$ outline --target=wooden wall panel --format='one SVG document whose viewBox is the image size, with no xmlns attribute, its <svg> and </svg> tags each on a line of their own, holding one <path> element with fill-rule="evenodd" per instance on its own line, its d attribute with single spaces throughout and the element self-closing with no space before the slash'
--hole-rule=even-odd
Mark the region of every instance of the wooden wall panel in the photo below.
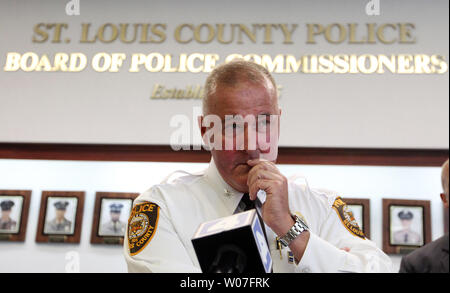
<svg viewBox="0 0 450 293">
<path fill-rule="evenodd" d="M 169 162 L 209 162 L 210 156 L 208 152 L 204 150 L 173 151 L 169 145 L 112 145 L 90 144 L 51 144 L 29 143 L 0 143 L 0 159 L 27 159 L 50 160 L 75 160 L 98 161 L 136 161 Z M 285 164 L 312 164 L 335 165 L 361 165 L 384 166 L 441 166 L 449 156 L 449 150 L 399 149 L 363 149 L 341 148 L 323 148 L 279 147 L 278 163 Z"/>
</svg>

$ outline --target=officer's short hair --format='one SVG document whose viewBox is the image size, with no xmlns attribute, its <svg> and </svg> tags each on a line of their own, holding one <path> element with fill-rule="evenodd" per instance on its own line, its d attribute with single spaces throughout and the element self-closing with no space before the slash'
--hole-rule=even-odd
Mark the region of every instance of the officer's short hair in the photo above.
<svg viewBox="0 0 450 293">
<path fill-rule="evenodd" d="M 272 83 L 276 94 L 277 85 L 274 79 L 268 70 L 262 66 L 253 62 L 242 60 L 244 59 L 234 59 L 233 61 L 219 66 L 214 69 L 208 77 L 205 84 L 205 92 L 203 100 L 203 114 L 207 114 L 209 99 L 215 92 L 219 84 L 229 86 L 231 87 L 239 83 L 239 81 L 245 81 L 255 83 L 255 84 L 264 83 L 268 80 Z"/>
</svg>

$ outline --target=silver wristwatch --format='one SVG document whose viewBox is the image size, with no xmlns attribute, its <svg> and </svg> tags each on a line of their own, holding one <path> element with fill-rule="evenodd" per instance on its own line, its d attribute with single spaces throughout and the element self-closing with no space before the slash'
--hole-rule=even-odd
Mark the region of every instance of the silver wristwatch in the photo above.
<svg viewBox="0 0 450 293">
<path fill-rule="evenodd" d="M 298 216 L 294 215 L 293 216 L 295 223 L 287 233 L 286 235 L 280 238 L 279 239 L 279 240 L 284 247 L 286 247 L 297 237 L 305 231 L 309 231 L 309 228 Z"/>
</svg>

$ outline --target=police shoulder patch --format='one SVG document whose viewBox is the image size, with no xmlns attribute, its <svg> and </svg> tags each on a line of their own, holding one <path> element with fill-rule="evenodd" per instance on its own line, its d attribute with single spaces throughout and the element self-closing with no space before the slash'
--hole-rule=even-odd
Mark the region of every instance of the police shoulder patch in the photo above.
<svg viewBox="0 0 450 293">
<path fill-rule="evenodd" d="M 365 239 L 366 239 L 363 232 L 358 225 L 356 221 L 352 212 L 344 201 L 339 197 L 337 197 L 334 202 L 332 207 L 337 213 L 341 221 L 348 231 L 352 234 L 360 238 Z"/>
<path fill-rule="evenodd" d="M 128 242 L 130 255 L 133 256 L 137 254 L 145 248 L 150 242 L 154 235 L 157 228 L 159 216 L 159 207 L 157 204 L 149 202 L 144 202 L 133 207 L 128 223 Z"/>
</svg>

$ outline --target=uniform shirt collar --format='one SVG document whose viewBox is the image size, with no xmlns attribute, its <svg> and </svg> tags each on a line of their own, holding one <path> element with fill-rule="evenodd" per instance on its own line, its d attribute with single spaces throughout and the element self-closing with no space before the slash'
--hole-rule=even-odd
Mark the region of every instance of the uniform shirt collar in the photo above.
<svg viewBox="0 0 450 293">
<path fill-rule="evenodd" d="M 243 193 L 236 190 L 227 183 L 225 181 L 220 174 L 212 157 L 209 166 L 205 173 L 205 177 L 206 179 L 216 191 L 220 201 L 224 204 L 230 215 L 234 213 L 243 195 Z"/>
</svg>

